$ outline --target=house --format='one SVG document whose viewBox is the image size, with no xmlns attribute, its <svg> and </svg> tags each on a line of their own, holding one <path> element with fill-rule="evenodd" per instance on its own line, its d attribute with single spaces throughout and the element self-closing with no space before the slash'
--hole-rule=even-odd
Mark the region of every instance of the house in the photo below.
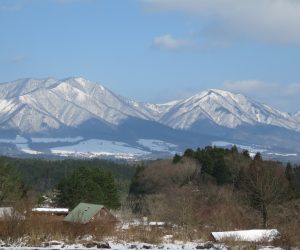
<svg viewBox="0 0 300 250">
<path fill-rule="evenodd" d="M 262 242 L 264 241 L 269 242 L 277 238 L 278 237 L 280 237 L 280 233 L 275 229 L 255 229 L 253 230 L 248 230 L 234 231 L 214 232 L 211 233 L 211 237 L 212 237 L 214 241 L 220 241 L 229 240 L 245 242 Z"/>
<path fill-rule="evenodd" d="M 102 205 L 85 203 L 79 203 L 64 219 L 65 222 L 75 223 L 86 224 L 90 222 L 97 221 L 105 220 L 106 221 L 116 222 L 116 218 L 109 212 L 109 210 Z"/>
<path fill-rule="evenodd" d="M 34 208 L 33 207 L 32 212 L 36 214 L 51 215 L 55 215 L 59 216 L 62 215 L 64 216 L 68 214 L 69 213 L 69 209 L 67 208 L 59 208 L 43 207 L 41 208 Z"/>
<path fill-rule="evenodd" d="M 12 207 L 0 207 L 0 220 L 3 221 L 9 219 L 17 219 L 24 220 L 25 218 L 24 216 L 17 211 Z"/>
</svg>

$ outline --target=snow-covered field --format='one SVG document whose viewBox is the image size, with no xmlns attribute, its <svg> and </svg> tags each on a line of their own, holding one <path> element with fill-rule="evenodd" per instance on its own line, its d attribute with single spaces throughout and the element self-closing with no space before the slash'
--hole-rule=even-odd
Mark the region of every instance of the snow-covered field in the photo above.
<svg viewBox="0 0 300 250">
<path fill-rule="evenodd" d="M 50 152 L 55 155 L 67 157 L 93 158 L 96 157 L 110 157 L 122 159 L 132 159 L 149 157 L 151 154 L 162 153 L 173 155 L 180 152 L 178 150 L 179 146 L 168 142 L 156 139 L 140 139 L 135 142 L 139 145 L 130 145 L 124 142 L 94 139 L 85 140 L 82 136 L 72 137 L 35 137 L 27 139 L 17 134 L 16 138 L 7 139 L 5 138 L 0 138 L 0 143 L 7 143 L 14 144 L 21 152 L 32 155 L 48 154 Z M 243 145 L 225 141 L 213 141 L 210 145 L 220 147 L 230 147 L 234 145 L 241 149 L 248 150 L 251 157 L 254 157 L 257 152 L 262 153 L 271 157 L 297 157 L 298 153 L 280 152 L 274 152 L 267 148 L 264 148 L 258 145 Z M 38 150 L 30 148 L 33 145 L 39 145 L 39 143 L 43 143 L 45 145 L 49 144 L 49 148 Z M 64 143 L 69 145 L 50 148 L 53 145 L 49 143 Z"/>
<path fill-rule="evenodd" d="M 267 241 L 269 242 L 275 239 L 280 236 L 280 233 L 275 229 L 271 229 L 269 230 L 245 230 L 237 231 L 217 232 L 213 232 L 211 233 L 214 238 L 218 241 L 227 240 L 225 239 L 230 239 L 238 241 L 256 242 Z"/>
<path fill-rule="evenodd" d="M 119 141 L 113 141 L 97 139 L 91 139 L 85 140 L 82 136 L 72 137 L 58 137 L 54 138 L 48 137 L 35 137 L 27 139 L 17 134 L 16 138 L 6 139 L 0 139 L 0 143 L 7 143 L 14 144 L 21 152 L 33 155 L 38 155 L 46 152 L 47 155 L 49 151 L 44 148 L 39 151 L 31 148 L 32 145 L 43 143 L 47 148 L 47 144 L 49 144 L 49 148 L 48 148 L 52 154 L 61 156 L 70 157 L 90 158 L 99 157 L 111 157 L 123 159 L 132 159 L 142 157 L 146 157 L 150 155 L 154 152 L 157 153 L 167 153 L 172 155 L 176 153 L 178 146 L 174 144 L 160 140 L 154 139 L 140 139 L 135 142 L 139 145 L 130 145 L 127 143 Z M 69 145 L 59 146 L 50 148 L 52 145 L 50 143 L 65 143 Z"/>
<path fill-rule="evenodd" d="M 16 144 L 17 148 L 23 152 L 28 154 L 35 155 L 41 154 L 43 153 L 35 150 L 30 149 L 27 143 L 23 143 L 25 144 Z"/>
<path fill-rule="evenodd" d="M 142 250 L 146 249 L 155 250 L 187 250 L 206 249 L 217 250 L 215 249 L 222 250 L 227 250 L 232 249 L 224 244 L 218 244 L 210 242 L 201 242 L 203 243 L 195 242 L 187 242 L 185 243 L 180 241 L 172 243 L 166 243 L 155 245 L 139 242 L 131 242 L 131 243 L 119 241 L 98 242 L 92 241 L 88 244 L 90 245 L 80 243 L 67 245 L 63 242 L 57 241 L 49 241 L 51 242 L 46 242 L 44 247 L 27 247 L 19 245 L 5 246 L 1 246 L 0 249 L 7 250 L 24 249 L 22 250 L 56 249 L 92 249 L 90 250 L 99 249 L 107 249 L 107 248 L 115 250 L 127 250 L 131 249 Z M 271 246 L 259 246 L 255 249 L 264 250 L 270 249 L 277 250 L 284 250 L 281 248 L 275 248 Z"/>
<path fill-rule="evenodd" d="M 95 139 L 89 139 L 91 140 L 82 141 L 75 145 L 67 146 L 52 148 L 51 151 L 54 154 L 65 156 L 77 156 L 88 157 L 93 158 L 91 157 L 108 156 L 113 156 L 117 158 L 122 158 L 131 159 L 138 156 L 147 155 L 152 152 L 145 151 L 141 149 L 132 147 L 129 145 L 123 142 L 111 141 Z"/>
</svg>

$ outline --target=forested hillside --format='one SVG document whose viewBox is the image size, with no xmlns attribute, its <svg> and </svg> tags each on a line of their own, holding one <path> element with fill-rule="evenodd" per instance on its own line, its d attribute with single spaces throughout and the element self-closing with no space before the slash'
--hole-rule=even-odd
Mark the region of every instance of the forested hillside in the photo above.
<svg viewBox="0 0 300 250">
<path fill-rule="evenodd" d="M 170 221 L 185 228 L 188 235 L 195 228 L 201 231 L 210 230 L 229 230 L 233 228 L 278 228 L 291 239 L 298 240 L 295 231 L 299 231 L 300 219 L 299 215 L 300 209 L 300 192 L 298 184 L 299 180 L 299 168 L 290 164 L 285 166 L 278 162 L 263 160 L 259 152 L 252 160 L 247 151 L 239 152 L 235 146 L 230 149 L 208 147 L 196 150 L 187 149 L 182 156 L 176 155 L 172 160 L 163 160 L 152 162 L 147 166 L 138 168 L 130 186 L 129 201 L 134 212 L 149 216 L 162 221 Z"/>
</svg>

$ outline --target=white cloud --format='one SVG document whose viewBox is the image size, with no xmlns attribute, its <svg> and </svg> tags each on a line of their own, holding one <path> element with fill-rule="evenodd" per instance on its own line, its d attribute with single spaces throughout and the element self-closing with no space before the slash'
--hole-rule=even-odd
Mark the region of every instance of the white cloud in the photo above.
<svg viewBox="0 0 300 250">
<path fill-rule="evenodd" d="M 158 37 L 154 38 L 153 43 L 152 42 L 153 47 L 165 49 L 173 50 L 185 48 L 190 47 L 192 46 L 192 42 L 188 40 L 181 39 L 177 39 L 173 37 L 173 36 L 169 34 L 165 34 L 165 35 Z"/>
<path fill-rule="evenodd" d="M 229 91 L 236 93 L 240 93 L 250 97 L 255 100 L 266 103 L 270 104 L 284 111 L 284 110 L 293 112 L 300 109 L 300 103 L 299 105 L 300 95 L 300 83 L 281 84 L 277 83 L 271 83 L 259 80 L 242 80 L 238 81 L 224 81 L 222 88 Z"/>
<path fill-rule="evenodd" d="M 299 30 L 300 24 L 300 0 L 142 0 L 148 10 L 177 11 L 209 18 L 212 22 L 202 30 L 203 34 L 214 42 L 219 42 L 224 43 L 238 39 L 250 39 L 258 41 L 280 44 L 300 44 L 300 34 Z"/>
</svg>

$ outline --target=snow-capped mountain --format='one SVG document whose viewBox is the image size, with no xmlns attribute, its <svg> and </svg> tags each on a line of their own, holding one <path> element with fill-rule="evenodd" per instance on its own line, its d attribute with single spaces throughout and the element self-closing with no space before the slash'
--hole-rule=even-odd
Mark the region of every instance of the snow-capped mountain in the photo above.
<svg viewBox="0 0 300 250">
<path fill-rule="evenodd" d="M 45 153 L 62 152 L 67 155 L 71 155 L 75 152 L 85 156 L 90 154 L 95 156 L 118 154 L 122 156 L 126 155 L 143 154 L 148 155 L 152 152 L 172 153 L 183 150 L 188 147 L 204 146 L 224 141 L 248 147 L 252 145 L 270 149 L 275 148 L 281 152 L 290 152 L 291 149 L 300 153 L 300 112 L 293 115 L 254 101 L 244 96 L 221 90 L 212 89 L 202 92 L 184 100 L 177 100 L 163 104 L 153 104 L 134 101 L 116 94 L 97 83 L 78 77 L 59 80 L 53 78 L 41 79 L 23 79 L 7 83 L 0 84 L 0 153 L 9 150 L 15 152 L 11 145 L 16 145 L 17 149 L 27 153 L 40 151 Z M 105 148 L 110 148 L 112 152 L 106 152 Z M 21 142 L 17 138 L 23 138 Z"/>
<path fill-rule="evenodd" d="M 45 131 L 51 129 L 57 129 L 63 126 L 75 127 L 90 119 L 94 118 L 112 125 L 117 125 L 123 120 L 129 117 L 135 117 L 148 120 L 153 120 L 159 118 L 161 114 L 168 109 L 168 105 L 160 105 L 160 106 L 132 101 L 113 93 L 102 86 L 82 78 L 70 78 L 63 80 L 57 80 L 51 78 L 42 80 L 31 79 L 19 80 L 11 83 L 7 83 L 0 85 L 0 123 L 2 128 L 13 128 L 18 129 L 24 133 L 31 133 Z"/>
<path fill-rule="evenodd" d="M 300 131 L 300 125 L 298 120 L 288 113 L 279 111 L 267 105 L 258 103 L 249 99 L 242 95 L 238 94 L 234 94 L 227 91 L 212 89 L 200 93 L 180 102 L 175 105 L 161 117 L 160 122 L 174 128 L 183 129 L 190 129 L 194 124 L 203 120 L 208 120 L 220 126 L 231 128 L 235 128 L 244 124 L 253 125 L 259 124 L 276 126 L 296 131 Z"/>
<path fill-rule="evenodd" d="M 13 82 L 0 85 L 0 127 L 18 128 L 22 132 L 30 133 L 44 131 L 50 129 L 57 129 L 62 125 L 75 127 L 90 119 L 94 118 L 112 125 L 118 125 L 127 118 L 132 117 L 159 122 L 176 129 L 188 129 L 194 124 L 203 120 L 209 120 L 217 125 L 229 128 L 235 128 L 244 124 L 261 124 L 277 126 L 296 131 L 300 131 L 299 121 L 294 116 L 300 116 L 300 112 L 293 116 L 288 113 L 279 111 L 266 105 L 255 102 L 242 95 L 236 94 L 221 90 L 213 90 L 204 91 L 185 100 L 172 102 L 164 104 L 152 104 L 133 101 L 118 95 L 98 84 L 82 78 L 71 78 L 60 80 L 50 78 L 41 80 L 33 79 L 18 80 Z"/>
</svg>

